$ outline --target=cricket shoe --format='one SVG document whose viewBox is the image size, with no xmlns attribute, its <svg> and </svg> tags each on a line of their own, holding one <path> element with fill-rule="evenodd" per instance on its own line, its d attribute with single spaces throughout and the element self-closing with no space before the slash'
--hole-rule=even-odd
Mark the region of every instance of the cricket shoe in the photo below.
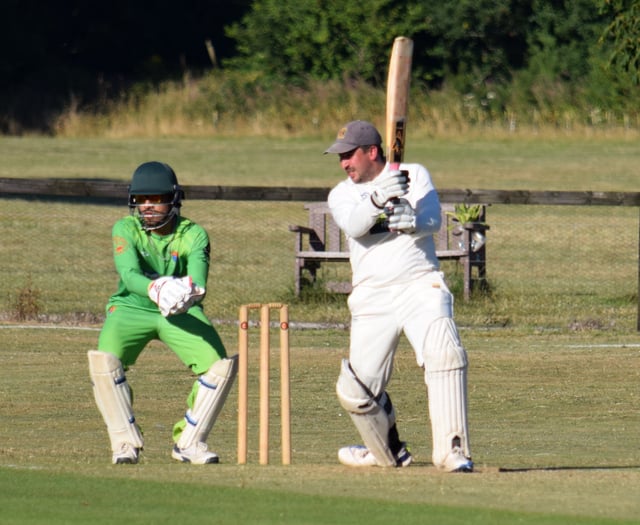
<svg viewBox="0 0 640 525">
<path fill-rule="evenodd" d="M 113 464 L 137 464 L 139 460 L 139 455 L 140 449 L 135 447 L 129 443 L 122 443 L 117 451 L 113 452 L 112 461 Z"/>
<path fill-rule="evenodd" d="M 338 454 L 338 458 L 341 463 L 348 466 L 361 467 L 378 466 L 377 460 L 367 447 L 362 445 L 353 445 L 340 448 Z M 404 443 L 402 447 L 396 455 L 396 467 L 404 467 L 408 466 L 412 463 L 413 457 L 407 449 Z"/>
<path fill-rule="evenodd" d="M 215 464 L 219 463 L 219 456 L 213 452 L 208 450 L 207 444 L 203 442 L 198 442 L 187 448 L 180 449 L 176 444 L 172 451 L 172 458 L 185 463 L 189 463 L 198 465 L 209 464 Z"/>
<path fill-rule="evenodd" d="M 469 473 L 473 472 L 474 465 L 471 459 L 465 456 L 461 448 L 455 446 L 449 453 L 442 465 L 439 466 L 440 469 L 450 473 L 459 472 Z"/>
</svg>

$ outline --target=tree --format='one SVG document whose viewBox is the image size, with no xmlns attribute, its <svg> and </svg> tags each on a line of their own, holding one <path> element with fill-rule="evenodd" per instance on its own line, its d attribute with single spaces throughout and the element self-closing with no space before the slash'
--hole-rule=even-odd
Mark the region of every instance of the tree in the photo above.
<svg viewBox="0 0 640 525">
<path fill-rule="evenodd" d="M 609 41 L 613 43 L 613 50 L 609 57 L 609 65 L 615 65 L 629 73 L 634 84 L 640 84 L 640 0 L 600 0 L 601 10 L 611 21 L 601 36 L 601 42 Z"/>
<path fill-rule="evenodd" d="M 309 77 L 322 80 L 358 78 L 378 84 L 385 80 L 390 48 L 394 38 L 401 35 L 408 36 L 418 33 L 426 27 L 428 11 L 424 3 L 386 0 L 370 0 L 364 3 L 339 0 L 255 0 L 251 10 L 237 23 L 230 25 L 226 34 L 236 41 L 238 56 L 225 63 L 232 67 L 259 71 L 270 77 L 303 80 Z"/>
</svg>

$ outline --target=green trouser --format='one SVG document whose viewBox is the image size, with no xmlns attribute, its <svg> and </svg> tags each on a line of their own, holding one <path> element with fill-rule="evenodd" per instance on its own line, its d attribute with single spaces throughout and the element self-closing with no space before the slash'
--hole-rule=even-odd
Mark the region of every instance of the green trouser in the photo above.
<svg viewBox="0 0 640 525">
<path fill-rule="evenodd" d="M 119 358 L 125 370 L 135 363 L 141 353 L 150 341 L 159 340 L 165 343 L 193 373 L 199 376 L 207 371 L 213 363 L 226 356 L 226 351 L 218 333 L 206 317 L 201 307 L 195 306 L 185 313 L 165 318 L 158 312 L 142 310 L 121 305 L 112 305 L 108 307 L 106 319 L 99 337 L 98 350 L 110 353 Z M 192 409 L 199 382 L 195 381 L 191 392 L 187 400 L 187 406 Z M 182 418 L 174 427 L 174 439 L 177 440 L 186 422 Z"/>
</svg>

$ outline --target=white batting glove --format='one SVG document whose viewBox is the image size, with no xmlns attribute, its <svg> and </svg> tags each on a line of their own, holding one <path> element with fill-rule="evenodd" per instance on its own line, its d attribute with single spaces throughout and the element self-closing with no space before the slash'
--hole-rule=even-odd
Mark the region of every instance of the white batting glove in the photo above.
<svg viewBox="0 0 640 525">
<path fill-rule="evenodd" d="M 408 177 L 407 173 L 399 170 L 393 170 L 382 174 L 372 182 L 376 187 L 371 196 L 371 200 L 376 207 L 382 209 L 389 200 L 395 198 L 400 197 L 407 192 L 409 185 Z"/>
<path fill-rule="evenodd" d="M 166 317 L 173 314 L 183 307 L 192 292 L 192 288 L 189 277 L 189 282 L 185 282 L 185 278 L 165 277 L 161 277 L 151 282 L 148 289 L 148 294 L 151 300 L 157 304 L 162 315 Z"/>
<path fill-rule="evenodd" d="M 407 200 L 403 199 L 399 199 L 399 201 L 386 209 L 391 209 L 391 214 L 388 219 L 390 230 L 405 233 L 414 233 L 416 230 L 416 213 Z"/>
</svg>

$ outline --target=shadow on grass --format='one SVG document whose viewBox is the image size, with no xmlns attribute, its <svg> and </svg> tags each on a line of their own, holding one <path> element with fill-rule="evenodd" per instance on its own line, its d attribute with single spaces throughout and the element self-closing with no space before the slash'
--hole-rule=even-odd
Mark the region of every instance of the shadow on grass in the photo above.
<svg viewBox="0 0 640 525">
<path fill-rule="evenodd" d="M 640 469 L 640 465 L 621 466 L 610 465 L 606 466 L 566 466 L 544 467 L 534 467 L 508 468 L 500 467 L 497 472 L 506 473 L 530 472 L 553 471 L 584 471 L 607 470 L 627 470 Z"/>
</svg>

